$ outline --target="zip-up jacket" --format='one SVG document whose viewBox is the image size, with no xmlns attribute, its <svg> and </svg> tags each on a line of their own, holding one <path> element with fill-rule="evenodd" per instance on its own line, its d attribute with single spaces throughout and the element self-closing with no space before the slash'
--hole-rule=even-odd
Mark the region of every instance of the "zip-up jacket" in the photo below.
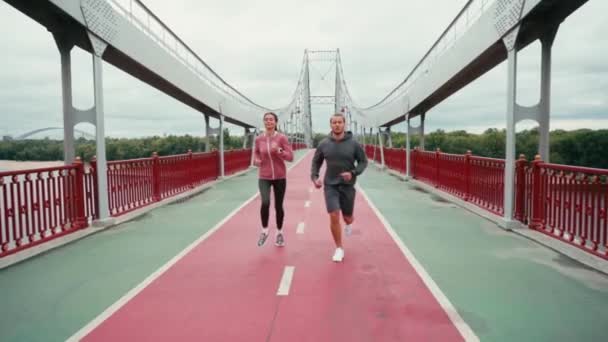
<svg viewBox="0 0 608 342">
<path fill-rule="evenodd" d="M 254 157 L 260 161 L 259 170 L 259 178 L 273 180 L 286 178 L 286 168 L 285 161 L 293 161 L 293 151 L 286 136 L 275 131 L 273 135 L 269 136 L 265 133 L 262 134 L 255 138 L 254 153 Z M 277 146 L 277 151 L 272 152 L 272 147 Z M 280 148 L 283 152 L 278 152 Z"/>
</svg>

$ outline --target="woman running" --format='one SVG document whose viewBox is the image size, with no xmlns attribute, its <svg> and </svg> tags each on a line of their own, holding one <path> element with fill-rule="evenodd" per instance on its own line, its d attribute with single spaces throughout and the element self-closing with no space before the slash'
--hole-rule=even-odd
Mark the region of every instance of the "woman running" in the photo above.
<svg viewBox="0 0 608 342">
<path fill-rule="evenodd" d="M 278 246 L 284 246 L 285 242 L 282 230 L 284 215 L 283 202 L 286 189 L 286 168 L 285 161 L 293 161 L 293 152 L 286 136 L 278 132 L 276 128 L 278 120 L 277 115 L 272 112 L 264 113 L 263 119 L 266 131 L 255 139 L 254 150 L 254 164 L 259 167 L 259 190 L 262 201 L 260 212 L 261 216 L 262 230 L 258 242 L 258 246 L 262 246 L 265 242 L 269 234 L 268 228 L 270 201 L 270 188 L 273 188 L 275 204 L 276 222 L 277 227 L 275 245 Z"/>
</svg>

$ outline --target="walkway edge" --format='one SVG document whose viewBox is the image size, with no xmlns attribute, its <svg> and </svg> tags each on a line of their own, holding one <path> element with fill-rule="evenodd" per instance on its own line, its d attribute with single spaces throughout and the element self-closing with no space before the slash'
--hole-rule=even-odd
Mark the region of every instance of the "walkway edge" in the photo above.
<svg viewBox="0 0 608 342">
<path fill-rule="evenodd" d="M 540 232 L 530 229 L 522 223 L 514 220 L 508 230 L 505 227 L 505 222 L 503 218 L 497 215 L 491 213 L 475 205 L 465 201 L 450 194 L 437 189 L 425 183 L 411 178 L 409 179 L 404 175 L 392 170 L 388 170 L 387 173 L 409 183 L 414 186 L 420 187 L 426 191 L 440 197 L 498 225 L 501 228 L 507 231 L 526 238 L 554 251 L 597 271 L 608 275 L 608 262 L 594 255 L 585 252 L 576 247 L 567 244 L 557 239 L 552 238 Z"/>
<path fill-rule="evenodd" d="M 93 221 L 89 227 L 64 236 L 5 257 L 0 259 L 0 270 L 29 259 L 49 251 L 66 245 L 86 237 L 116 226 L 135 219 L 153 210 L 196 195 L 222 182 L 249 172 L 253 169 L 248 167 L 248 169 L 209 183 L 204 184 L 186 192 L 177 195 L 135 210 L 123 215 L 116 217 L 112 217 L 102 221 Z"/>
<path fill-rule="evenodd" d="M 415 270 L 429 290 L 433 295 L 449 318 L 452 323 L 457 329 L 465 341 L 479 341 L 479 339 L 470 327 L 462 318 L 458 312 L 428 273 L 419 262 L 414 255 L 398 236 L 388 221 L 376 207 L 361 187 L 357 184 L 357 189 L 362 195 L 383 224 L 386 230 L 402 252 L 405 257 Z"/>
<path fill-rule="evenodd" d="M 82 328 L 65 341 L 79 341 L 97 327 L 139 293 L 181 259 L 221 227 L 226 222 L 240 210 L 254 200 L 260 193 L 256 191 L 252 196 L 236 208 L 209 230 L 154 272 L 147 277 L 140 283 L 129 291 Z M 290 165 L 288 171 L 289 171 L 303 160 L 310 151 L 302 155 L 299 159 Z"/>
</svg>

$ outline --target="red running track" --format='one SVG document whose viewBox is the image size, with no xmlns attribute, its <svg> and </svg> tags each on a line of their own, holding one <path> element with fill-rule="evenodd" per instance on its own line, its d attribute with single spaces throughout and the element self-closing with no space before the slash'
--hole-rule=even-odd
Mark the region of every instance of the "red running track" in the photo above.
<svg viewBox="0 0 608 342">
<path fill-rule="evenodd" d="M 322 190 L 310 191 L 309 170 L 312 152 L 289 172 L 285 207 L 286 213 L 285 226 L 286 247 L 274 247 L 274 231 L 262 248 L 256 245 L 259 229 L 259 196 L 246 205 L 212 234 L 89 333 L 83 340 L 95 341 L 463 341 L 462 337 L 449 318 L 361 194 L 356 195 L 354 235 L 344 238 L 346 252 L 343 264 L 331 262 L 334 247 L 328 225 Z M 285 266 L 295 267 L 288 295 L 278 296 L 277 291 Z M 296 226 L 305 221 L 304 234 L 296 234 Z M 274 213 L 271 209 L 271 228 L 274 221 Z M 309 199 L 310 207 L 304 207 Z"/>
</svg>

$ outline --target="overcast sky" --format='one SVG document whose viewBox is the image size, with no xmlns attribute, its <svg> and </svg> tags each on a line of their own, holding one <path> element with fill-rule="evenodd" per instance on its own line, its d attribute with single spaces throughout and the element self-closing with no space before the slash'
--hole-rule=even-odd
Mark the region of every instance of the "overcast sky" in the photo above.
<svg viewBox="0 0 608 342">
<path fill-rule="evenodd" d="M 272 108 L 284 106 L 295 89 L 304 50 L 340 49 L 345 75 L 352 95 L 357 103 L 363 105 L 373 105 L 402 81 L 464 4 L 466 0 L 372 1 L 309 1 L 181 0 L 146 0 L 146 4 L 220 75 L 237 89 L 261 105 Z M 0 20 L 4 29 L 0 33 L 0 44 L 3 48 L 0 66 L 0 135 L 18 135 L 38 128 L 62 126 L 61 91 L 59 54 L 49 31 L 0 0 Z M 603 13 L 608 13 L 608 0 L 591 0 L 562 23 L 554 43 L 553 56 L 551 129 L 608 128 L 608 24 Z M 203 135 L 204 121 L 201 114 L 109 65 L 104 63 L 104 94 L 106 117 L 106 135 L 114 137 L 125 137 L 176 134 Z M 506 63 L 503 63 L 427 113 L 427 129 L 462 130 L 481 132 L 490 127 L 504 128 L 506 103 Z M 535 43 L 519 54 L 519 104 L 531 105 L 538 101 L 540 74 L 540 45 Z M 75 49 L 73 53 L 74 105 L 86 109 L 93 104 L 91 55 Z M 312 95 L 333 95 L 333 67 L 325 62 L 311 65 Z M 327 131 L 326 119 L 333 106 L 314 106 L 314 130 Z M 94 127 L 84 124 L 77 127 L 92 132 Z M 525 122 L 518 129 L 533 127 L 533 123 Z"/>
</svg>

